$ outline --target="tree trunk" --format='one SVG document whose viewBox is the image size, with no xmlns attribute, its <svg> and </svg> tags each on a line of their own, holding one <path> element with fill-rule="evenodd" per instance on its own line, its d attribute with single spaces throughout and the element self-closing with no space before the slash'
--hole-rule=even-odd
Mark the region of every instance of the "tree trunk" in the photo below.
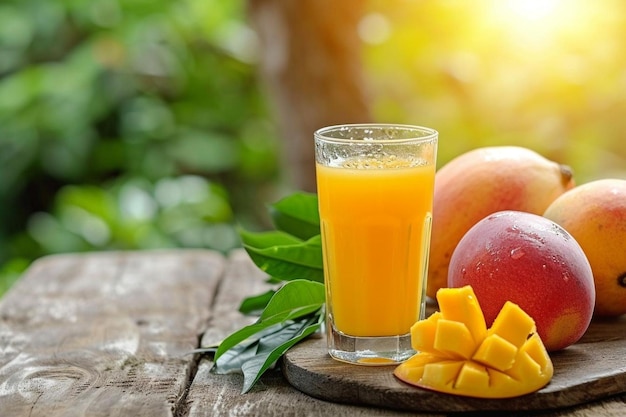
<svg viewBox="0 0 626 417">
<path fill-rule="evenodd" d="M 364 0 L 248 0 L 250 20 L 260 39 L 261 47 L 260 71 L 267 87 L 267 92 L 276 112 L 276 119 L 284 145 L 283 149 L 289 186 L 306 191 L 315 192 L 315 178 L 313 132 L 323 126 L 345 123 L 358 123 L 372 121 L 363 85 L 361 62 L 361 45 L 356 29 L 363 10 Z"/>
</svg>

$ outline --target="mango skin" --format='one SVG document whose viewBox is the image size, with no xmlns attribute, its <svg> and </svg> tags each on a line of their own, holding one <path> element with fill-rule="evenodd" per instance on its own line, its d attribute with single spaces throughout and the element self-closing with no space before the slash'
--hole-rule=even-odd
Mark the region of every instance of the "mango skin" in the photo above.
<svg viewBox="0 0 626 417">
<path fill-rule="evenodd" d="M 618 316 L 626 313 L 626 180 L 607 178 L 593 181 L 580 185 L 557 198 L 544 212 L 544 216 L 559 224 L 569 232 L 578 242 L 587 256 L 592 268 L 596 290 L 595 316 Z"/>
<path fill-rule="evenodd" d="M 595 300 L 595 290 L 593 276 L 590 264 L 578 242 L 560 226 L 547 218 L 530 213 L 514 211 L 502 211 L 488 216 L 476 224 L 463 236 L 451 258 L 448 280 L 449 287 L 472 286 L 483 311 L 487 325 L 491 324 L 507 300 L 519 305 L 536 323 L 537 331 L 549 352 L 563 349 L 577 342 L 586 331 L 592 319 Z"/>
<path fill-rule="evenodd" d="M 494 146 L 474 149 L 453 159 L 437 171 L 435 178 L 432 231 L 427 289 L 427 296 L 434 298 L 438 289 L 446 286 L 450 258 L 456 246 L 464 234 L 477 222 L 488 215 L 503 210 L 517 210 L 541 215 L 552 201 L 565 192 L 575 186 L 572 170 L 568 167 L 549 160 L 534 151 L 527 148 L 514 146 Z"/>
</svg>

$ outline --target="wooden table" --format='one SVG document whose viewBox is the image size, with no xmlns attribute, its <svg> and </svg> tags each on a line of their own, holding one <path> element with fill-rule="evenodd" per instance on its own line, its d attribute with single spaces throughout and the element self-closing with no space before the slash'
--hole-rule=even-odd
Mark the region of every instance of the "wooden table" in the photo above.
<svg viewBox="0 0 626 417">
<path fill-rule="evenodd" d="M 253 320 L 238 313 L 237 308 L 243 297 L 266 291 L 265 275 L 251 263 L 245 252 L 238 250 L 226 257 L 214 252 L 202 250 L 169 250 L 144 252 L 116 252 L 60 255 L 43 258 L 32 265 L 22 278 L 0 302 L 0 416 L 152 416 L 351 416 L 416 415 L 410 413 L 327 402 L 310 397 L 291 387 L 277 369 L 267 373 L 249 394 L 240 394 L 243 378 L 239 375 L 215 375 L 210 372 L 212 362 L 205 356 L 189 354 L 194 348 L 215 342 Z M 540 414 L 551 416 L 626 416 L 626 394 L 573 408 Z M 420 414 L 424 416 L 440 416 L 444 414 Z"/>
</svg>

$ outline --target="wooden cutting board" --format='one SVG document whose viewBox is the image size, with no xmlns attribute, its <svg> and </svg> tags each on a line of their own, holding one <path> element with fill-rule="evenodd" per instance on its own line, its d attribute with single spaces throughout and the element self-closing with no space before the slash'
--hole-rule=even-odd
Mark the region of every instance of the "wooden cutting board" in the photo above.
<svg viewBox="0 0 626 417">
<path fill-rule="evenodd" d="M 399 381 L 393 374 L 394 366 L 372 367 L 345 364 L 331 359 L 327 352 L 325 337 L 310 338 L 290 349 L 283 357 L 282 371 L 289 383 L 299 390 L 311 396 L 334 402 L 373 406 L 411 411 L 434 412 L 533 410 L 547 410 L 576 405 L 613 395 L 626 392 L 626 315 L 616 319 L 594 320 L 583 338 L 576 344 L 551 355 L 555 370 L 553 378 L 547 386 L 532 394 L 509 399 L 481 399 L 450 395 L 418 388 Z"/>
</svg>

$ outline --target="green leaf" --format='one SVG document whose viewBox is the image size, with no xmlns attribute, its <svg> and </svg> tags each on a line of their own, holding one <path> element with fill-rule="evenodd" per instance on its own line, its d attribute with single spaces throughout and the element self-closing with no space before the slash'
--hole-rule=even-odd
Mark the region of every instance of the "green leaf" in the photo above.
<svg viewBox="0 0 626 417">
<path fill-rule="evenodd" d="M 283 321 L 289 319 L 305 315 L 313 312 L 320 308 L 325 303 L 325 292 L 324 285 L 314 282 L 303 280 L 295 280 L 287 283 L 277 291 L 268 304 L 260 317 L 260 321 L 276 320 L 276 318 L 285 317 Z"/>
<path fill-rule="evenodd" d="M 306 280 L 297 280 L 288 282 L 276 292 L 269 302 L 258 321 L 250 325 L 246 326 L 232 334 L 221 342 L 215 354 L 215 361 L 218 361 L 223 354 L 252 336 L 266 330 L 274 325 L 308 315 L 320 309 L 324 303 L 324 285 Z"/>
<path fill-rule="evenodd" d="M 316 194 L 299 192 L 290 195 L 269 206 L 270 215 L 276 228 L 304 240 L 320 234 L 320 221 L 318 209 L 318 200 Z"/>
<path fill-rule="evenodd" d="M 233 347 L 216 359 L 212 371 L 218 374 L 224 374 L 242 372 L 242 367 L 245 362 L 253 358 L 257 353 L 260 340 L 264 338 L 270 337 L 274 334 L 281 332 L 286 326 L 292 322 L 291 320 L 288 324 L 282 323 L 273 325 L 259 332 L 253 337 L 249 338 Z"/>
<path fill-rule="evenodd" d="M 320 314 L 313 316 L 306 320 L 299 321 L 284 327 L 281 331 L 274 334 L 269 337 L 265 337 L 260 340 L 256 355 L 250 359 L 244 362 L 241 368 L 244 375 L 244 383 L 242 389 L 242 394 L 248 392 L 266 370 L 270 368 L 289 348 L 320 329 L 323 315 L 320 308 Z"/>
<path fill-rule="evenodd" d="M 227 337 L 221 342 L 216 351 L 214 358 L 216 362 L 221 356 L 241 343 L 247 343 L 246 341 L 254 335 L 259 333 L 280 322 L 273 322 L 275 323 L 265 322 L 258 322 L 245 326 Z"/>
<path fill-rule="evenodd" d="M 265 308 L 272 297 L 276 291 L 272 290 L 268 290 L 267 292 L 254 296 L 249 297 L 244 299 L 239 308 L 239 311 L 244 314 L 251 314 L 256 312 L 261 311 Z"/>
<path fill-rule="evenodd" d="M 303 240 L 287 233 L 280 231 L 253 232 L 249 232 L 239 228 L 239 233 L 241 237 L 242 241 L 245 245 L 261 249 L 270 248 L 276 246 L 285 246 L 302 244 Z"/>
<path fill-rule="evenodd" d="M 241 231 L 240 234 L 244 247 L 252 260 L 259 268 L 274 277 L 283 280 L 305 279 L 318 282 L 323 282 L 323 264 L 321 244 L 321 237 L 317 235 L 305 241 L 296 240 L 283 232 L 277 232 L 253 233 Z"/>
<path fill-rule="evenodd" d="M 242 368 L 245 362 L 252 359 L 257 353 L 257 349 L 259 341 L 255 338 L 241 343 L 225 352 L 219 359 L 215 361 L 214 365 L 210 372 L 218 374 L 242 373 Z"/>
</svg>

